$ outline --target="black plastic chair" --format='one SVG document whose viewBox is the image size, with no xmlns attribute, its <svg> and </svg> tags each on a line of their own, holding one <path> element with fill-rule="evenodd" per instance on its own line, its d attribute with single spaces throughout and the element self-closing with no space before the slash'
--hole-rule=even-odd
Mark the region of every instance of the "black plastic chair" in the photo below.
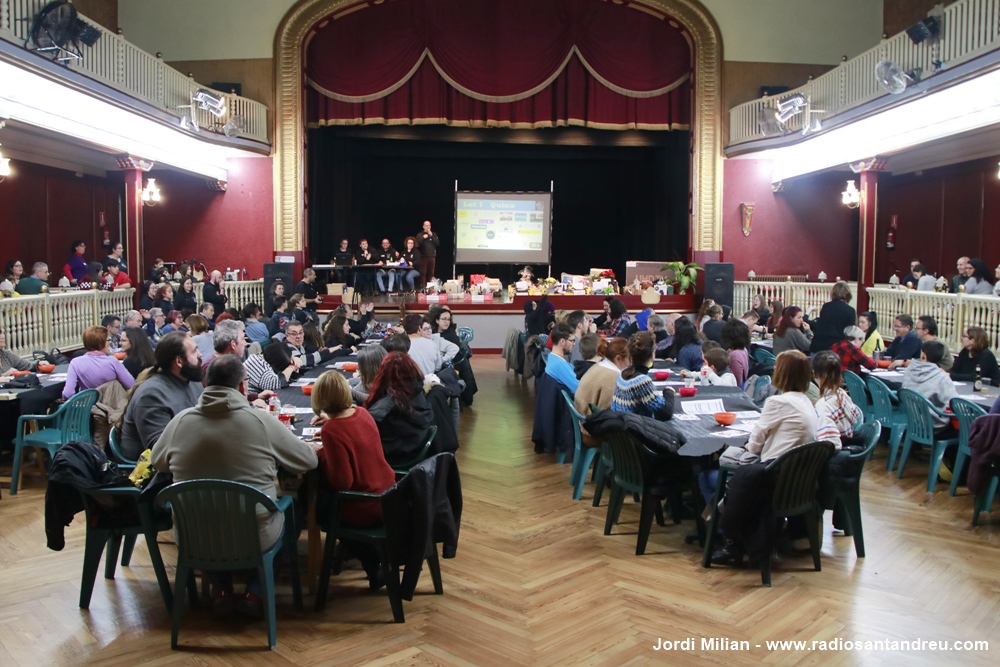
<svg viewBox="0 0 1000 667">
<path fill-rule="evenodd" d="M 391 464 L 392 469 L 398 474 L 405 474 L 414 466 L 422 462 L 431 456 L 430 451 L 437 432 L 437 426 L 432 424 L 429 428 L 425 438 L 425 443 L 416 455 L 408 459 Z"/>
<path fill-rule="evenodd" d="M 852 484 L 837 489 L 834 500 L 835 504 L 835 514 L 839 517 L 843 513 L 844 527 L 844 535 L 853 537 L 857 558 L 865 558 L 865 553 L 860 496 L 860 477 L 863 471 L 864 464 L 870 456 L 881 435 L 881 423 L 877 421 L 870 421 L 856 431 L 855 435 L 864 439 L 863 450 L 850 454 L 849 460 L 857 465 L 857 476 L 852 479 Z"/>
</svg>

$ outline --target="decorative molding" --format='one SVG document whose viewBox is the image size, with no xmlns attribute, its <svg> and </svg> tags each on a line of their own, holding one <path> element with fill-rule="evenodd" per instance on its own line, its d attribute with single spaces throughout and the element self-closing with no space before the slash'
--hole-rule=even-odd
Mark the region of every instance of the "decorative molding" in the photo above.
<svg viewBox="0 0 1000 667">
<path fill-rule="evenodd" d="M 274 197 L 274 246 L 276 252 L 303 251 L 305 169 L 304 142 L 305 130 L 303 48 L 310 29 L 321 20 L 344 10 L 357 11 L 367 0 L 301 0 L 286 13 L 277 30 L 274 45 L 275 78 L 273 187 Z M 720 251 L 722 247 L 721 211 L 723 170 L 722 153 L 722 48 L 721 31 L 709 12 L 696 0 L 633 0 L 632 4 L 666 15 L 686 29 L 692 37 L 694 101 L 691 136 L 692 146 L 691 171 L 690 246 L 692 251 Z"/>
</svg>

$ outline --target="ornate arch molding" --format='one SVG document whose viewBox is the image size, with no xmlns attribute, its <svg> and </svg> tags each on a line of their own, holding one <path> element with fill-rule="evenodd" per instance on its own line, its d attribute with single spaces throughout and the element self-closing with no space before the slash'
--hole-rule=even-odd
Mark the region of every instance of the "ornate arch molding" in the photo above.
<svg viewBox="0 0 1000 667">
<path fill-rule="evenodd" d="M 722 44 L 719 29 L 711 15 L 697 0 L 632 0 L 632 4 L 643 5 L 658 13 L 668 14 L 686 28 L 693 38 L 694 88 L 692 135 L 690 242 L 693 251 L 721 250 L 722 146 Z M 277 252 L 293 252 L 303 250 L 305 168 L 302 149 L 305 137 L 304 80 L 302 61 L 303 43 L 311 27 L 329 14 L 356 4 L 360 0 L 300 0 L 284 17 L 278 28 L 274 42 L 275 76 L 273 187 L 274 197 L 274 245 Z"/>
</svg>

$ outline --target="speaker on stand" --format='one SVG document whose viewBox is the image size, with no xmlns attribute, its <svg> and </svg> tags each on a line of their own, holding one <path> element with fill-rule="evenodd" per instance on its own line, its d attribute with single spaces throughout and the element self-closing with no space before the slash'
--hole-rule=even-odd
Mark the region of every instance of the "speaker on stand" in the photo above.
<svg viewBox="0 0 1000 667">
<path fill-rule="evenodd" d="M 277 280 L 285 284 L 285 296 L 290 297 L 295 284 L 293 281 L 293 263 L 272 262 L 264 263 L 264 279 L 263 286 L 265 303 L 259 304 L 264 312 L 268 312 L 268 307 L 265 302 L 270 298 L 272 284 L 273 285 Z"/>
<path fill-rule="evenodd" d="M 706 263 L 704 271 L 705 282 L 704 297 L 714 300 L 716 304 L 727 307 L 732 310 L 734 303 L 734 263 Z"/>
</svg>

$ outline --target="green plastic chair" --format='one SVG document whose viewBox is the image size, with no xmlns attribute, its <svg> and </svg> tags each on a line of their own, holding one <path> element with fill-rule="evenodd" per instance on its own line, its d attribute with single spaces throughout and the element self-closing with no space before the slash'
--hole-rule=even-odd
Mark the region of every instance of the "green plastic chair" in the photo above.
<svg viewBox="0 0 1000 667">
<path fill-rule="evenodd" d="M 958 438 L 938 438 L 934 432 L 934 423 L 931 415 L 936 414 L 945 417 L 951 417 L 931 404 L 928 399 L 914 391 L 900 388 L 898 395 L 907 419 L 906 435 L 903 445 L 896 477 L 901 479 L 906 460 L 914 443 L 923 444 L 932 448 L 928 477 L 927 492 L 933 492 L 945 450 L 949 446 L 958 444 Z M 891 461 L 895 459 L 897 453 L 895 447 L 890 454 Z"/>
<path fill-rule="evenodd" d="M 156 498 L 156 506 L 169 506 L 173 513 L 178 554 L 174 595 L 171 648 L 177 648 L 180 620 L 183 612 L 185 586 L 192 570 L 227 571 L 257 569 L 264 601 L 264 616 L 267 623 L 269 648 L 273 650 L 276 644 L 274 573 L 273 567 L 275 555 L 284 548 L 291 566 L 295 608 L 302 609 L 302 598 L 296 550 L 297 535 L 291 497 L 284 496 L 275 501 L 259 490 L 246 484 L 226 480 L 204 479 L 175 483 L 161 491 Z M 285 529 L 281 538 L 268 548 L 262 550 L 259 538 L 259 526 L 256 509 L 258 505 L 272 513 L 280 511 L 285 514 Z"/>
<path fill-rule="evenodd" d="M 971 451 L 969 447 L 969 431 L 974 420 L 980 416 L 988 414 L 986 410 L 970 400 L 956 397 L 951 400 L 950 406 L 959 424 L 959 442 L 948 496 L 954 496 L 957 489 L 959 478 L 965 465 L 966 458 L 971 458 Z"/>
<path fill-rule="evenodd" d="M 10 494 L 16 495 L 19 484 L 23 449 L 27 447 L 46 450 L 52 457 L 64 445 L 71 441 L 93 442 L 90 423 L 91 409 L 98 401 L 98 392 L 94 389 L 87 389 L 76 394 L 60 406 L 54 413 L 47 415 L 25 415 L 18 417 Z M 40 429 L 33 433 L 25 433 L 25 424 L 34 421 Z"/>
<path fill-rule="evenodd" d="M 118 463 L 127 466 L 135 467 L 139 463 L 124 456 L 120 449 L 121 443 L 121 433 L 119 427 L 115 426 L 110 430 L 108 443 L 112 456 Z"/>
<path fill-rule="evenodd" d="M 82 497 L 86 519 L 86 537 L 79 607 L 84 610 L 89 608 L 102 553 L 105 553 L 105 579 L 114 579 L 118 555 L 121 550 L 121 567 L 128 567 L 137 537 L 142 534 L 146 542 L 156 579 L 168 611 L 173 609 L 173 595 L 157 542 L 157 532 L 171 529 L 172 523 L 169 516 L 156 518 L 151 502 L 144 502 L 140 497 L 142 492 L 135 486 L 94 489 L 75 487 Z M 121 512 L 109 512 L 105 508 L 112 504 L 124 505 L 135 504 L 136 514 L 131 516 Z M 117 518 L 126 515 L 130 518 Z"/>
<path fill-rule="evenodd" d="M 457 328 L 457 334 L 460 340 L 468 345 L 468 344 L 472 342 L 474 338 L 474 330 L 470 327 L 463 326 Z"/>
<path fill-rule="evenodd" d="M 759 347 L 754 350 L 752 355 L 754 359 L 758 364 L 766 366 L 774 366 L 776 363 L 776 358 L 772 351 Z"/>
<path fill-rule="evenodd" d="M 573 419 L 574 441 L 574 454 L 573 465 L 570 478 L 570 484 L 574 487 L 573 500 L 577 500 L 581 498 L 583 486 L 587 475 L 595 458 L 600 451 L 601 447 L 583 447 L 581 425 L 585 418 L 576 410 L 573 398 L 563 389 L 562 395 L 567 404 Z"/>
<path fill-rule="evenodd" d="M 655 493 L 653 487 L 646 483 L 643 457 L 640 453 L 640 447 L 647 456 L 657 456 L 631 435 L 625 432 L 608 434 L 604 440 L 604 447 L 607 451 L 614 471 L 604 533 L 610 536 L 613 525 L 618 521 L 626 493 L 639 494 L 641 498 L 640 520 L 636 550 L 636 556 L 644 555 L 654 515 L 659 526 L 665 525 L 660 500 L 662 496 Z"/>
<path fill-rule="evenodd" d="M 815 571 L 821 571 L 820 551 L 822 542 L 820 527 L 822 511 L 817 500 L 817 486 L 819 477 L 835 450 L 833 443 L 823 441 L 802 445 L 785 453 L 767 465 L 767 469 L 778 468 L 778 475 L 772 499 L 772 509 L 776 517 L 787 517 L 804 515 Z M 771 587 L 771 555 L 769 550 L 767 557 L 760 560 L 761 583 L 767 587 Z"/>
<path fill-rule="evenodd" d="M 844 535 L 853 537 L 857 558 L 865 558 L 865 553 L 860 496 L 860 478 L 863 471 L 863 466 L 870 456 L 881 435 L 881 424 L 877 421 L 872 421 L 865 424 L 856 431 L 855 436 L 865 438 L 862 451 L 850 454 L 849 459 L 857 464 L 857 477 L 851 486 L 844 488 L 838 488 L 835 497 L 835 514 L 841 514 L 837 509 L 841 509 L 845 520 L 844 525 Z"/>
<path fill-rule="evenodd" d="M 358 527 L 344 524 L 339 520 L 344 503 L 355 501 L 375 501 L 381 503 L 392 498 L 394 494 L 401 492 L 397 483 L 381 494 L 352 491 L 330 491 L 325 511 L 319 511 L 321 529 L 326 533 L 320 577 L 315 599 L 315 611 L 323 611 L 325 607 L 331 574 L 339 572 L 339 565 L 335 571 L 334 563 L 338 558 L 337 541 L 355 541 L 372 545 L 377 550 L 395 623 L 405 622 L 401 593 L 400 570 L 403 564 L 391 561 L 389 541 L 397 536 L 390 535 L 390 529 L 385 524 L 371 527 Z M 435 595 L 443 595 L 443 588 L 437 549 L 436 545 L 424 556 L 432 577 Z M 436 456 L 454 456 L 450 454 L 440 454 Z"/>
<path fill-rule="evenodd" d="M 429 458 L 431 446 L 435 438 L 437 430 L 437 425 L 431 425 L 428 430 L 425 443 L 418 453 L 409 459 L 398 462 L 391 465 L 393 471 L 399 474 L 405 474 L 414 466 Z"/>
<path fill-rule="evenodd" d="M 872 418 L 880 422 L 884 431 L 889 431 L 889 443 L 890 455 L 887 464 L 887 471 L 892 471 L 895 464 L 895 455 L 907 426 L 907 417 L 898 404 L 896 395 L 880 380 L 870 375 L 866 379 L 866 384 L 872 397 L 871 412 Z"/>
<path fill-rule="evenodd" d="M 849 395 L 852 400 L 862 411 L 866 422 L 872 420 L 872 404 L 867 392 L 864 380 L 852 371 L 843 371 L 843 378 Z"/>
</svg>

